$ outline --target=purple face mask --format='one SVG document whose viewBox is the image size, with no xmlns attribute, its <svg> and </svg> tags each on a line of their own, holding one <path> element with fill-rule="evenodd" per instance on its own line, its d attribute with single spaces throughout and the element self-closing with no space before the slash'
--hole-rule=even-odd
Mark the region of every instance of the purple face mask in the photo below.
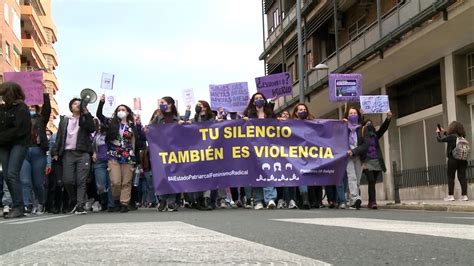
<svg viewBox="0 0 474 266">
<path fill-rule="evenodd" d="M 263 99 L 259 99 L 255 101 L 255 106 L 259 108 L 263 107 L 265 104 L 265 100 Z"/>
<path fill-rule="evenodd" d="M 357 123 L 358 123 L 359 117 L 357 114 L 353 114 L 348 116 L 348 120 L 349 122 L 354 124 Z"/>
<path fill-rule="evenodd" d="M 160 104 L 160 109 L 162 112 L 166 112 L 168 108 L 168 105 L 166 104 Z"/>
</svg>

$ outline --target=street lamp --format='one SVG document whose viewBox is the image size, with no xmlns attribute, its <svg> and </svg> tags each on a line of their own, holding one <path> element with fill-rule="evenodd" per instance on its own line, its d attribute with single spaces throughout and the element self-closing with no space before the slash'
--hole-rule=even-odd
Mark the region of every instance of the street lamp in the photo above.
<svg viewBox="0 0 474 266">
<path fill-rule="evenodd" d="M 327 77 L 329 74 L 329 66 L 323 63 L 321 63 L 317 65 L 312 69 L 316 71 L 316 79 L 319 80 L 318 72 L 321 70 L 326 70 Z"/>
</svg>

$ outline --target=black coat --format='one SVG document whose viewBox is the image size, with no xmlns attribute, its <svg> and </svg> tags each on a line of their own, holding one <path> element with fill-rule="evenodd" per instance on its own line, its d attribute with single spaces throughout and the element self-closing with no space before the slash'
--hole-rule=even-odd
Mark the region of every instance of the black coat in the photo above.
<svg viewBox="0 0 474 266">
<path fill-rule="evenodd" d="M 37 135 L 39 139 L 39 143 L 34 139 L 31 140 L 31 146 L 40 146 L 43 151 L 49 151 L 49 142 L 46 135 L 46 130 L 49 120 L 51 112 L 51 107 L 49 95 L 48 93 L 43 94 L 44 100 L 44 105 L 43 103 L 41 114 L 37 114 L 31 117 L 32 131 L 32 137 Z M 34 132 L 38 132 L 35 135 Z"/>
<path fill-rule="evenodd" d="M 31 118 L 28 106 L 23 102 L 22 102 L 9 106 L 4 105 L 0 107 L 0 147 L 6 148 L 10 148 L 14 145 L 23 145 L 28 146 L 31 142 Z"/>
<path fill-rule="evenodd" d="M 380 165 L 383 172 L 386 172 L 386 166 L 384 161 L 383 154 L 381 150 L 379 141 L 380 139 L 388 129 L 391 119 L 388 119 L 387 117 L 379 129 L 375 132 L 375 134 L 377 138 L 376 151 L 377 149 L 377 157 Z M 367 128 L 364 129 L 364 134 L 369 136 L 369 132 L 367 132 Z"/>
<path fill-rule="evenodd" d="M 79 130 L 77 138 L 76 147 L 76 151 L 91 153 L 93 152 L 92 147 L 92 142 L 90 137 L 93 132 L 95 132 L 95 127 L 93 117 L 90 113 L 85 114 L 81 113 L 79 120 Z M 62 156 L 64 152 L 67 133 L 67 129 L 69 121 L 69 117 L 62 116 L 59 124 L 56 141 L 52 149 L 52 156 L 59 155 L 57 156 Z"/>
</svg>

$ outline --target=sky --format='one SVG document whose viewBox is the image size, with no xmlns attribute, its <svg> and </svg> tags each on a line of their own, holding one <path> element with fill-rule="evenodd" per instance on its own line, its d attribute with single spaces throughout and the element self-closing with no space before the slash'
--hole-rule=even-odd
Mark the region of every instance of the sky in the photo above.
<svg viewBox="0 0 474 266">
<path fill-rule="evenodd" d="M 182 90 L 193 88 L 196 100 L 209 100 L 209 84 L 223 84 L 235 82 L 248 82 L 250 94 L 255 92 L 255 77 L 264 76 L 264 63 L 257 59 L 263 50 L 262 30 L 261 1 L 250 0 L 52 0 L 52 16 L 58 31 L 58 41 L 54 46 L 58 56 L 59 65 L 55 72 L 57 76 L 60 89 L 56 96 L 61 114 L 69 115 L 68 103 L 71 98 L 79 96 L 81 89 L 91 88 L 99 95 L 103 94 L 116 96 L 116 104 L 125 104 L 133 108 L 133 97 L 141 97 L 142 107 L 142 120 L 146 123 L 157 106 L 158 99 L 165 96 L 170 96 L 178 100 L 178 111 L 184 115 L 185 108 L 182 100 Z M 115 74 L 114 88 L 111 92 L 100 89 L 102 72 Z M 97 103 L 89 106 L 94 115 Z"/>
</svg>

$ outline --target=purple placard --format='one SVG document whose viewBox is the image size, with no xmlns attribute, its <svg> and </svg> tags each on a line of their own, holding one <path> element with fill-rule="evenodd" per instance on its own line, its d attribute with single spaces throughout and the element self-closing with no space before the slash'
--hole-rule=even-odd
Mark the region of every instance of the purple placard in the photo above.
<svg viewBox="0 0 474 266">
<path fill-rule="evenodd" d="M 32 71 L 30 72 L 5 72 L 4 77 L 5 81 L 8 81 L 17 83 L 21 86 L 23 91 L 25 95 L 25 103 L 28 105 L 41 105 L 44 103 L 43 92 L 43 71 Z"/>
<path fill-rule="evenodd" d="M 329 74 L 329 100 L 332 102 L 359 102 L 359 98 L 362 94 L 362 87 L 361 83 L 362 79 L 362 74 Z"/>
<path fill-rule="evenodd" d="M 184 192 L 195 192 L 228 187 L 251 187 L 315 185 L 331 185 L 340 184 L 347 165 L 348 135 L 347 125 L 338 120 L 290 121 L 281 122 L 273 119 L 252 119 L 248 121 L 242 120 L 229 120 L 221 122 L 206 122 L 189 125 L 170 124 L 150 126 L 147 136 L 149 144 L 155 190 L 159 195 Z"/>
<path fill-rule="evenodd" d="M 238 82 L 234 83 L 219 85 L 209 85 L 210 97 L 210 103 L 212 110 L 216 110 L 220 107 L 229 112 L 242 112 L 247 106 L 249 101 L 248 82 Z"/>
<path fill-rule="evenodd" d="M 269 99 L 271 98 L 275 98 L 283 96 L 292 95 L 292 79 L 290 73 L 286 72 L 282 73 L 274 74 L 255 78 L 256 86 L 258 92 L 262 93 L 265 97 Z"/>
</svg>

